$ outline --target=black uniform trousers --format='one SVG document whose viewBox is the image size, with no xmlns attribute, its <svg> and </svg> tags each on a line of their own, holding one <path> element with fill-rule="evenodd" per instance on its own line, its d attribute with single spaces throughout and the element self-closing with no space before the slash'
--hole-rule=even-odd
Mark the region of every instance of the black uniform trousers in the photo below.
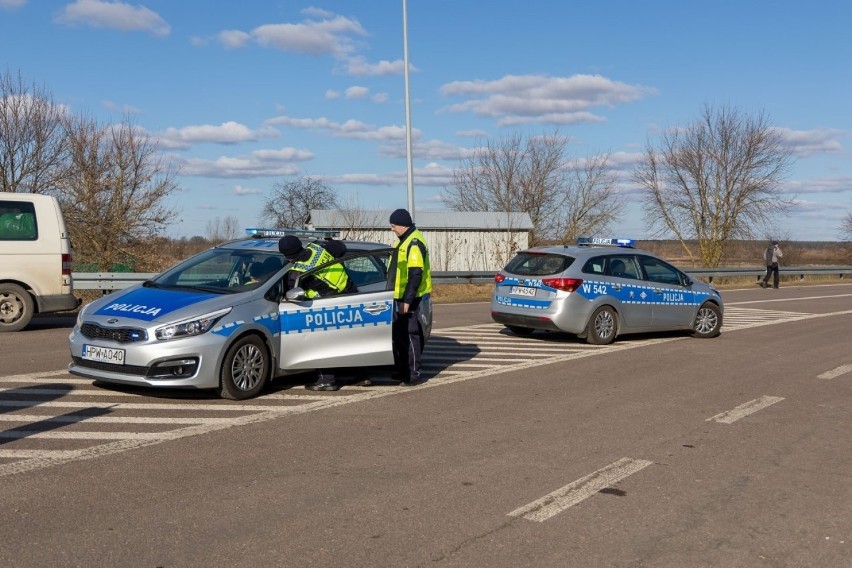
<svg viewBox="0 0 852 568">
<path fill-rule="evenodd" d="M 779 266 L 777 262 L 766 266 L 767 271 L 763 281 L 764 288 L 768 283 L 770 276 L 774 277 L 773 278 L 773 284 L 774 288 L 779 288 Z"/>
<path fill-rule="evenodd" d="M 408 313 L 404 314 L 399 313 L 400 300 L 395 301 L 396 309 L 392 326 L 393 351 L 396 373 L 400 380 L 407 381 L 411 380 L 416 381 L 421 379 L 422 355 L 424 346 L 422 329 L 419 322 L 420 308 L 420 298 L 416 298 L 409 307 Z"/>
</svg>

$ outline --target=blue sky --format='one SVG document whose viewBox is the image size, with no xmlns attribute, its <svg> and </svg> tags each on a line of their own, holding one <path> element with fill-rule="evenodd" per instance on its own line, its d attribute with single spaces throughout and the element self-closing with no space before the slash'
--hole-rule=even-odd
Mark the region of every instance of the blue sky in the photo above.
<svg viewBox="0 0 852 568">
<path fill-rule="evenodd" d="M 705 105 L 729 105 L 750 114 L 766 113 L 797 156 L 784 188 L 798 200 L 794 213 L 779 222 L 778 235 L 801 240 L 838 240 L 841 218 L 852 209 L 852 121 L 848 94 L 852 85 L 852 2 L 845 0 L 788 1 L 729 0 L 701 2 L 668 1 L 408 0 L 408 21 L 415 211 L 443 210 L 440 194 L 460 160 L 485 139 L 497 139 L 519 132 L 528 135 L 558 131 L 569 138 L 568 153 L 577 158 L 608 152 L 621 174 L 627 207 L 614 236 L 643 238 L 648 235 L 629 174 L 646 143 L 664 129 L 696 120 Z M 234 215 L 242 226 L 257 226 L 262 204 L 274 184 L 307 174 L 325 179 L 344 203 L 366 209 L 407 206 L 402 0 L 337 1 L 251 0 L 213 2 L 205 0 L 0 0 L 0 66 L 48 88 L 57 101 L 106 121 L 118 122 L 125 116 L 160 140 L 160 147 L 180 169 L 180 192 L 170 199 L 182 220 L 168 231 L 174 236 L 204 235 L 209 220 Z"/>
</svg>

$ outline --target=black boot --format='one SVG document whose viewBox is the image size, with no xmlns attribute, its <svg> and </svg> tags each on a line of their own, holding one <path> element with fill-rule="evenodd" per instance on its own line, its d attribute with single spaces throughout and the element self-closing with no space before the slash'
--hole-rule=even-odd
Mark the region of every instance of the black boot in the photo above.
<svg viewBox="0 0 852 568">
<path fill-rule="evenodd" d="M 335 391 L 340 389 L 340 387 L 337 383 L 333 375 L 325 374 L 319 371 L 317 380 L 313 384 L 306 385 L 305 389 L 316 391 Z"/>
</svg>

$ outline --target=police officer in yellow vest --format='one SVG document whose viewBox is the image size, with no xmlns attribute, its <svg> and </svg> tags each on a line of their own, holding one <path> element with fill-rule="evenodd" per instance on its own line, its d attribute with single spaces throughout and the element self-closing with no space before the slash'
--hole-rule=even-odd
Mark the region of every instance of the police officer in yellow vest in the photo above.
<svg viewBox="0 0 852 568">
<path fill-rule="evenodd" d="M 396 370 L 394 377 L 405 385 L 412 386 L 424 383 L 426 379 L 421 376 L 423 344 L 423 331 L 419 323 L 420 305 L 423 298 L 431 293 L 431 274 L 427 244 L 421 232 L 416 228 L 408 211 L 404 209 L 397 209 L 390 216 L 391 229 L 399 240 L 395 243 L 396 253 L 392 258 L 390 271 L 394 279 L 395 316 L 392 329 L 394 357 Z"/>
<path fill-rule="evenodd" d="M 346 246 L 343 242 L 331 239 L 327 239 L 321 242 L 312 242 L 304 246 L 298 238 L 292 235 L 287 235 L 279 240 L 279 252 L 292 263 L 287 274 L 287 289 L 292 288 L 299 277 L 304 273 L 343 256 L 346 252 Z M 335 263 L 300 279 L 300 287 L 304 289 L 308 299 L 347 293 L 354 291 L 354 284 L 350 281 L 342 263 Z M 312 384 L 306 385 L 306 389 L 320 391 L 334 391 L 340 388 L 333 374 L 318 368 L 316 381 Z"/>
</svg>

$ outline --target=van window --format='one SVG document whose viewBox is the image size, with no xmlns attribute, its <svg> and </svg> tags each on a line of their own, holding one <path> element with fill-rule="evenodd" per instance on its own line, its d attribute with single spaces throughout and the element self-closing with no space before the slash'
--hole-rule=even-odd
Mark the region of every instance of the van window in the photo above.
<svg viewBox="0 0 852 568">
<path fill-rule="evenodd" d="M 3 201 L 0 204 L 0 240 L 19 241 L 33 241 L 38 239 L 38 233 L 34 206 L 31 202 Z"/>
</svg>

